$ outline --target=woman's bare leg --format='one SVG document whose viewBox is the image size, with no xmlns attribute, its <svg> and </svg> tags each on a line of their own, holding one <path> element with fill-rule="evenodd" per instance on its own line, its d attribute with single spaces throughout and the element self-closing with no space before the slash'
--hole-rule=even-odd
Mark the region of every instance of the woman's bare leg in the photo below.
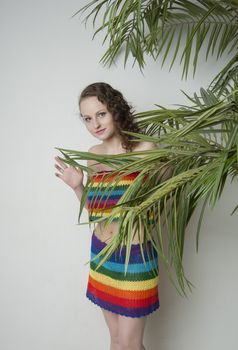
<svg viewBox="0 0 238 350">
<path fill-rule="evenodd" d="M 119 331 L 118 324 L 118 319 L 119 315 L 116 314 L 106 310 L 102 309 L 103 314 L 107 325 L 109 330 L 110 336 L 110 341 L 111 339 L 110 346 L 110 350 L 120 350 L 119 343 L 119 336 L 118 329 Z"/>
<path fill-rule="evenodd" d="M 144 346 L 143 345 L 143 338 L 146 321 L 146 317 L 134 318 L 119 315 L 118 318 L 118 334 L 120 347 L 118 348 L 121 350 L 145 350 Z"/>
</svg>

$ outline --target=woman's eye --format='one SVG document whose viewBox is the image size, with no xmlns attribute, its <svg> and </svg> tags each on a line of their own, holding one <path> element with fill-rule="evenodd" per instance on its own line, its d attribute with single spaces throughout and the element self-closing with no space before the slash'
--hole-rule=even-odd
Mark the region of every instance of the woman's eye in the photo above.
<svg viewBox="0 0 238 350">
<path fill-rule="evenodd" d="M 86 122 L 89 122 L 91 118 L 85 117 L 87 118 L 84 118 L 85 123 Z"/>
<path fill-rule="evenodd" d="M 103 112 L 99 113 L 100 118 L 101 117 L 104 117 L 106 114 L 106 112 Z"/>
</svg>

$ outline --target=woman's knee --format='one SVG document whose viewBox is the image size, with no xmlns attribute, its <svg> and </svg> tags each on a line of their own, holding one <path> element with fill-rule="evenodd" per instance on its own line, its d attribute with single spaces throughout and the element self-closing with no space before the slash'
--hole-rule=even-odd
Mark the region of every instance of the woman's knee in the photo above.
<svg viewBox="0 0 238 350">
<path fill-rule="evenodd" d="M 106 323 L 108 327 L 109 333 L 110 333 L 111 343 L 116 345 L 117 344 L 119 343 L 119 337 L 118 320 L 118 315 L 117 315 L 105 310 L 102 310 Z"/>
<path fill-rule="evenodd" d="M 117 346 L 119 348 L 120 343 L 119 338 L 118 330 L 116 329 L 112 331 L 110 331 L 110 337 L 111 343 L 113 346 Z"/>
<path fill-rule="evenodd" d="M 120 350 L 142 350 L 143 348 L 143 336 L 145 324 L 146 319 L 138 319 L 120 318 L 119 316 L 119 342 Z"/>
<path fill-rule="evenodd" d="M 142 350 L 143 348 L 143 346 L 141 341 L 142 340 L 137 337 L 133 337 L 126 335 L 119 335 L 119 349 L 122 350 Z"/>
</svg>

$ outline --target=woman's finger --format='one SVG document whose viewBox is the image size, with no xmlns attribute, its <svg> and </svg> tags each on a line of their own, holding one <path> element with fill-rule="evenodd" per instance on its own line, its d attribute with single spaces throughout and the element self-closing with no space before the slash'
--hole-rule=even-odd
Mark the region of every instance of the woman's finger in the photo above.
<svg viewBox="0 0 238 350">
<path fill-rule="evenodd" d="M 64 173 L 64 169 L 59 166 L 60 165 L 55 164 L 55 168 L 62 174 Z"/>
<path fill-rule="evenodd" d="M 60 178 L 62 177 L 62 174 L 56 173 L 55 172 L 55 176 L 56 176 Z"/>
<path fill-rule="evenodd" d="M 60 160 L 58 156 L 56 156 L 55 159 L 65 170 L 67 167 L 67 166 L 61 159 Z"/>
</svg>

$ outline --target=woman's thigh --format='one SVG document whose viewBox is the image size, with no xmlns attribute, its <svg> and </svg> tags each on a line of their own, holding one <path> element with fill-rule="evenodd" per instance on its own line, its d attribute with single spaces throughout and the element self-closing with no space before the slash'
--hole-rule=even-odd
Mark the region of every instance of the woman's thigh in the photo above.
<svg viewBox="0 0 238 350">
<path fill-rule="evenodd" d="M 133 318 L 119 315 L 106 310 L 102 309 L 103 314 L 110 333 L 112 343 L 119 344 L 122 349 L 129 347 L 139 349 L 144 349 L 143 344 L 143 339 L 144 331 L 147 317 Z"/>
<path fill-rule="evenodd" d="M 118 338 L 118 321 L 119 315 L 116 314 L 106 310 L 102 309 L 103 315 L 105 319 L 107 326 L 108 326 L 111 337 L 115 339 Z"/>
<path fill-rule="evenodd" d="M 119 335 L 118 333 L 120 344 L 125 347 L 132 345 L 133 346 L 142 346 L 143 342 L 143 336 L 146 323 L 146 317 L 134 318 L 118 315 L 118 329 Z"/>
</svg>

